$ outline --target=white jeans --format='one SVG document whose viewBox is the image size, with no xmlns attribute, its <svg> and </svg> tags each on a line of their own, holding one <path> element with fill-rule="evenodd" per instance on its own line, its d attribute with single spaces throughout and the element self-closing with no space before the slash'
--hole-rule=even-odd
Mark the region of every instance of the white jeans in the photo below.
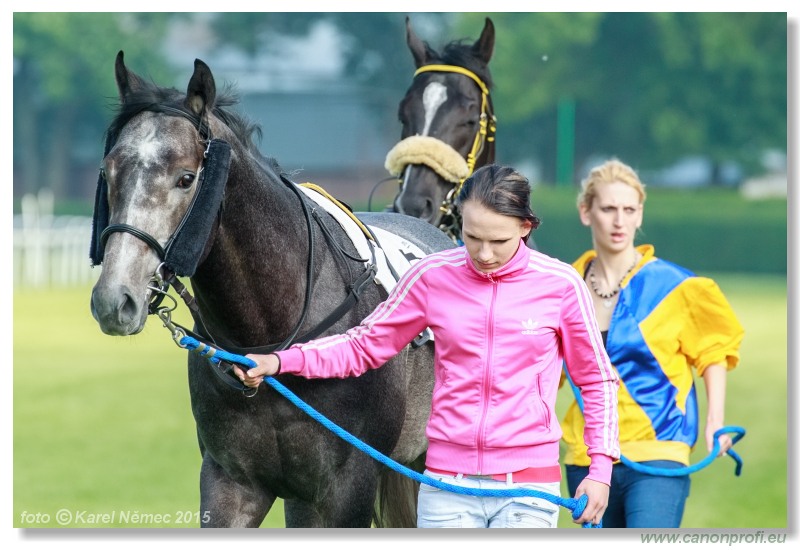
<svg viewBox="0 0 800 550">
<path fill-rule="evenodd" d="M 422 528 L 556 528 L 560 506 L 546 499 L 532 496 L 516 497 L 486 497 L 466 495 L 421 484 L 419 493 L 417 527 Z M 436 474 L 426 470 L 425 475 L 451 485 L 484 489 L 500 489 L 525 488 L 560 496 L 560 483 L 511 483 L 486 479 L 477 479 Z"/>
</svg>

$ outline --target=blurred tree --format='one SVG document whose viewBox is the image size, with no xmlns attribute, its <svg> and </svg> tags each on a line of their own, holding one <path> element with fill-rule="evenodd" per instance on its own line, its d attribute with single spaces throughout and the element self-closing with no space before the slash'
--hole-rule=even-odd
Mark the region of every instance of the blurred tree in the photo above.
<svg viewBox="0 0 800 550">
<path fill-rule="evenodd" d="M 768 146 L 785 150 L 787 135 L 787 21 L 785 13 L 614 13 L 510 13 L 490 14 L 497 28 L 496 50 L 491 66 L 496 85 L 495 104 L 498 117 L 498 162 L 530 158 L 543 160 L 543 178 L 552 181 L 555 172 L 556 110 L 559 99 L 573 99 L 577 103 L 576 166 L 593 154 L 618 155 L 635 166 L 658 167 L 684 155 L 704 154 L 716 161 L 737 160 L 747 167 Z M 457 19 L 455 30 L 474 28 L 487 14 L 465 13 Z"/>
<path fill-rule="evenodd" d="M 312 26 L 322 21 L 333 23 L 344 39 L 344 53 L 346 58 L 345 77 L 367 85 L 387 89 L 402 89 L 404 93 L 414 69 L 412 59 L 405 42 L 405 17 L 412 17 L 412 22 L 441 36 L 448 34 L 449 21 L 453 19 L 453 14 L 437 13 L 421 13 L 417 14 L 369 12 L 361 13 L 346 12 L 312 13 L 222 13 L 211 22 L 219 41 L 236 45 L 253 57 L 264 51 L 280 52 L 282 38 L 289 36 L 302 36 L 308 34 Z"/>
<path fill-rule="evenodd" d="M 369 104 L 380 111 L 374 114 L 388 132 L 396 131 L 399 140 L 400 127 L 397 117 L 397 108 L 411 82 L 415 67 L 405 39 L 405 19 L 410 17 L 415 28 L 422 37 L 431 36 L 438 40 L 449 34 L 454 14 L 434 13 L 328 12 L 324 13 L 224 13 L 213 19 L 212 26 L 219 41 L 235 45 L 253 57 L 263 52 L 280 52 L 282 38 L 308 35 L 312 27 L 322 21 L 333 24 L 342 36 L 344 61 L 343 78 L 369 93 L 374 100 Z M 467 31 L 476 37 L 482 28 L 482 24 Z"/>
<path fill-rule="evenodd" d="M 411 82 L 414 66 L 405 42 L 404 20 L 408 14 L 418 35 L 437 49 L 452 39 L 475 40 L 487 15 L 493 19 L 498 35 L 490 66 L 496 85 L 493 93 L 498 119 L 498 163 L 533 159 L 542 162 L 542 179 L 553 181 L 556 160 L 557 104 L 568 99 L 576 104 L 575 166 L 580 167 L 591 154 L 618 155 L 636 167 L 654 168 L 689 154 L 706 154 L 717 160 L 753 161 L 765 148 L 787 149 L 787 21 L 785 13 L 472 13 L 229 13 L 209 14 L 216 48 L 229 44 L 253 56 L 278 51 L 285 36 L 304 36 L 320 20 L 334 24 L 343 38 L 345 78 L 372 95 L 378 121 L 399 136 L 396 107 Z M 81 197 L 93 182 L 76 182 L 71 163 L 100 157 L 102 134 L 116 99 L 112 61 L 120 48 L 158 83 L 172 81 L 163 50 L 171 21 L 196 14 L 142 13 L 15 13 L 14 18 L 14 137 L 15 183 L 27 192 L 45 185 L 53 187 L 59 199 L 69 193 Z M 194 35 L 186 40 L 204 39 Z"/>
<path fill-rule="evenodd" d="M 100 160 L 103 145 L 102 136 L 96 128 L 104 128 L 111 115 L 110 106 L 115 104 L 117 95 L 114 77 L 114 60 L 118 50 L 124 50 L 129 58 L 137 59 L 137 65 L 148 66 L 154 78 L 165 75 L 165 64 L 152 44 L 160 42 L 170 14 L 78 13 L 28 13 L 16 12 L 13 19 L 14 90 L 13 125 L 16 180 L 21 184 L 21 192 L 35 192 L 42 187 L 51 187 L 58 199 L 68 195 L 71 187 L 79 187 L 83 182 L 71 181 L 76 146 L 86 145 Z"/>
</svg>

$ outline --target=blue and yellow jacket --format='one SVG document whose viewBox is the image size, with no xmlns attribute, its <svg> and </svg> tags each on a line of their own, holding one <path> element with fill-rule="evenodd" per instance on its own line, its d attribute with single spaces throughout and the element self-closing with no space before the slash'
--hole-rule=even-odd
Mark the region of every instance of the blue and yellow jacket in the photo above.
<svg viewBox="0 0 800 550">
<path fill-rule="evenodd" d="M 620 451 L 632 461 L 673 460 L 688 466 L 691 450 L 698 438 L 699 422 L 697 397 L 692 366 L 700 377 L 707 366 L 724 363 L 730 371 L 739 363 L 739 348 L 744 331 L 727 301 L 714 280 L 696 276 L 689 270 L 655 257 L 653 245 L 641 245 L 637 247 L 643 258 L 623 282 L 607 335 L 606 350 L 621 380 L 618 395 Z M 563 440 L 567 445 L 564 463 L 585 466 L 589 464 L 583 439 L 584 419 L 577 402 L 572 402 L 562 422 Z M 573 265 L 583 277 L 596 253 L 592 250 L 583 254 Z"/>
</svg>

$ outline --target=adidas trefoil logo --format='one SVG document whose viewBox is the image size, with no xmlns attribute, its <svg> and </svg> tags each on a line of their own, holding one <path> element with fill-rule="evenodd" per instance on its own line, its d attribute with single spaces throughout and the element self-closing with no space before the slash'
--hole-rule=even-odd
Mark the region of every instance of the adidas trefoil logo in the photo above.
<svg viewBox="0 0 800 550">
<path fill-rule="evenodd" d="M 538 334 L 537 328 L 539 324 L 538 321 L 534 321 L 529 318 L 529 319 L 521 322 L 523 327 L 522 334 L 527 335 L 534 335 Z"/>
</svg>

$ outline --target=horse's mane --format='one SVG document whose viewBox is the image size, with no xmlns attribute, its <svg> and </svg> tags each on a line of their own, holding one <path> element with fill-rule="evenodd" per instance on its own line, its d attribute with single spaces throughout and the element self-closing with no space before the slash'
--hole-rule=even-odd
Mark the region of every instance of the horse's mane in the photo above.
<svg viewBox="0 0 800 550">
<path fill-rule="evenodd" d="M 474 73 L 485 83 L 488 88 L 493 88 L 493 81 L 487 64 L 481 60 L 475 57 L 472 51 L 472 44 L 465 43 L 466 39 L 462 39 L 453 41 L 445 45 L 441 53 L 438 52 L 431 48 L 427 42 L 425 44 L 427 54 L 430 64 L 441 64 L 459 66 L 467 69 Z"/>
<path fill-rule="evenodd" d="M 162 87 L 142 80 L 144 87 L 129 94 L 124 103 L 120 103 L 116 114 L 106 132 L 106 137 L 114 141 L 123 127 L 135 116 L 145 111 L 158 111 L 158 106 L 165 105 L 182 111 L 188 114 L 190 118 L 194 116 L 184 105 L 185 94 L 174 88 Z M 222 92 L 218 94 L 212 112 L 229 127 L 249 152 L 259 157 L 263 157 L 255 142 L 254 136 L 260 141 L 262 134 L 260 125 L 250 120 L 242 114 L 230 108 L 239 103 L 239 98 L 231 85 L 226 85 Z"/>
</svg>

